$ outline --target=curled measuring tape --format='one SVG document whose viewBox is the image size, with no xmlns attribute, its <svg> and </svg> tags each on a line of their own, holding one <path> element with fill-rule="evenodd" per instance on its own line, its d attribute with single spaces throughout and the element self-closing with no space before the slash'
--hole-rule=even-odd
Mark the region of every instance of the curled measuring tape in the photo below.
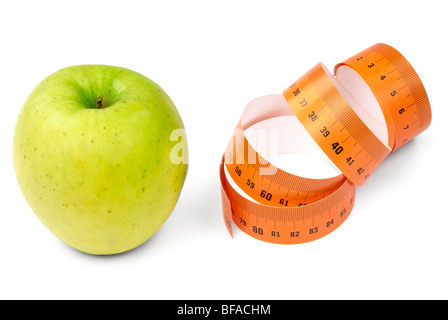
<svg viewBox="0 0 448 320">
<path fill-rule="evenodd" d="M 418 76 L 407 60 L 394 48 L 380 42 L 335 66 L 333 76 L 321 62 L 312 68 L 279 95 L 264 96 L 250 102 L 246 107 L 235 129 L 223 156 L 220 171 L 223 216 L 229 232 L 233 236 L 232 221 L 244 232 L 257 239 L 273 243 L 286 244 L 303 243 L 318 239 L 332 232 L 346 220 L 353 208 L 355 196 L 355 186 L 361 186 L 388 155 L 414 138 L 430 125 L 431 113 L 429 101 L 425 90 Z M 282 169 L 282 163 L 276 155 L 309 155 L 312 160 L 298 168 L 294 168 L 295 160 Z M 307 175 L 307 170 L 316 163 L 332 167 L 334 171 L 319 177 Z"/>
</svg>

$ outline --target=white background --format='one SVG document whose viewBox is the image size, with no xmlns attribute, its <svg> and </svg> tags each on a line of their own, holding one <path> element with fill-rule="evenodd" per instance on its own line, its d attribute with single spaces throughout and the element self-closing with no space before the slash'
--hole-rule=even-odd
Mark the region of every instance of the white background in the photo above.
<svg viewBox="0 0 448 320">
<path fill-rule="evenodd" d="M 0 299 L 448 299 L 448 259 L 447 160 L 448 139 L 446 125 L 448 118 L 447 103 L 448 23 L 444 1 L 281 1 L 109 1 L 7 1 L 0 3 L 0 56 L 1 130 Z M 430 128 L 386 160 L 365 185 L 357 189 L 357 197 L 353 213 L 342 226 L 326 237 L 307 244 L 284 246 L 258 241 L 237 230 L 231 240 L 222 219 L 218 169 L 222 152 L 243 109 L 250 100 L 266 94 L 279 93 L 316 63 L 322 61 L 328 68 L 377 42 L 389 43 L 404 54 L 418 72 L 425 86 L 432 105 L 433 121 Z M 190 165 L 187 179 L 178 204 L 171 216 L 155 236 L 139 248 L 121 255 L 101 257 L 80 253 L 58 240 L 38 220 L 25 202 L 15 178 L 11 153 L 13 129 L 20 109 L 29 92 L 47 75 L 66 66 L 85 63 L 119 65 L 142 73 L 158 83 L 173 99 L 185 123 L 190 149 Z"/>
</svg>

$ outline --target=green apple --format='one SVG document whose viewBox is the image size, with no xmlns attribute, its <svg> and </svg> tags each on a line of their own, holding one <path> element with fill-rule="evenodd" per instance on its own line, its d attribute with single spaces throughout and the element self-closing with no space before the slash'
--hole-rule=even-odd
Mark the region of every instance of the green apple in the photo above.
<svg viewBox="0 0 448 320">
<path fill-rule="evenodd" d="M 183 122 L 172 100 L 157 84 L 141 74 L 122 67 L 99 65 L 81 65 L 64 68 L 47 77 L 31 92 L 19 114 L 13 138 L 13 160 L 18 182 L 28 204 L 43 224 L 60 239 L 77 250 L 91 254 L 104 255 L 120 253 L 133 249 L 146 241 L 162 226 L 176 205 L 187 174 L 187 147 Z"/>
</svg>

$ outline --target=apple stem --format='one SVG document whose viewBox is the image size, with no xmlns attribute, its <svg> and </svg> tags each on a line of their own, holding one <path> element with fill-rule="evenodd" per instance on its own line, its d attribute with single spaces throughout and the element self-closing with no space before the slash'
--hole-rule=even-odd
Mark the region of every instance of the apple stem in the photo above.
<svg viewBox="0 0 448 320">
<path fill-rule="evenodd" d="M 96 100 L 96 103 L 99 109 L 101 109 L 103 107 L 102 102 L 102 97 L 98 97 Z"/>
</svg>

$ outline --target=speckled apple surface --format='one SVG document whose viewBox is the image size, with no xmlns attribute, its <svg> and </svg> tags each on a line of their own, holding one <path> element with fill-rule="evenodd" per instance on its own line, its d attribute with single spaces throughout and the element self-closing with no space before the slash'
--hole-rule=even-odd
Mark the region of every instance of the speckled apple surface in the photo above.
<svg viewBox="0 0 448 320">
<path fill-rule="evenodd" d="M 60 239 L 77 250 L 98 255 L 115 254 L 133 249 L 148 240 L 164 223 L 175 207 L 186 177 L 188 164 L 170 159 L 170 151 L 180 142 L 170 139 L 171 132 L 184 128 L 180 115 L 168 95 L 155 83 L 139 73 L 120 67 L 100 65 L 82 65 L 61 69 L 43 80 L 29 95 L 18 117 L 13 139 L 13 158 L 17 179 L 26 200 L 31 208 L 43 224 Z M 185 136 L 181 150 L 184 160 L 187 152 Z"/>
</svg>

